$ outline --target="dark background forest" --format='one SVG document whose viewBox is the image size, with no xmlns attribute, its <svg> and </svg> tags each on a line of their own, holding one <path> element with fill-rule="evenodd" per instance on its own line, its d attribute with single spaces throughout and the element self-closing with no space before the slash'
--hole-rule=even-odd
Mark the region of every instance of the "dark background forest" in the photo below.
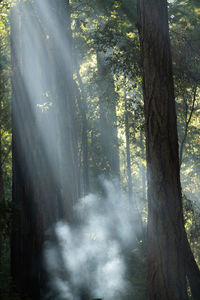
<svg viewBox="0 0 200 300">
<path fill-rule="evenodd" d="M 122 299 L 175 300 L 200 299 L 200 88 L 200 5 L 199 0 L 130 0 L 1 0 L 0 5 L 0 299 L 5 300 L 59 300 Z"/>
</svg>

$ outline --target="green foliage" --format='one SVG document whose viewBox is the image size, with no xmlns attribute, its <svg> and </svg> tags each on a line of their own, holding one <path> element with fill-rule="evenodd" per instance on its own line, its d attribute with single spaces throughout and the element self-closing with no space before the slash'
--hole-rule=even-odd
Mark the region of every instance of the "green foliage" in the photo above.
<svg viewBox="0 0 200 300">
<path fill-rule="evenodd" d="M 181 178 L 184 197 L 185 225 L 192 249 L 199 264 L 199 248 L 200 244 L 199 237 L 199 193 L 200 155 L 199 139 L 200 125 L 199 115 L 200 107 L 199 89 L 200 67 L 200 57 L 198 49 L 200 45 L 199 25 L 199 15 L 200 13 L 199 6 L 192 1 L 177 1 L 172 5 L 170 7 L 170 28 L 172 44 L 172 52 L 174 61 L 175 89 L 177 103 L 178 123 L 179 139 L 180 149 L 183 148 L 182 162 L 181 167 Z"/>
</svg>

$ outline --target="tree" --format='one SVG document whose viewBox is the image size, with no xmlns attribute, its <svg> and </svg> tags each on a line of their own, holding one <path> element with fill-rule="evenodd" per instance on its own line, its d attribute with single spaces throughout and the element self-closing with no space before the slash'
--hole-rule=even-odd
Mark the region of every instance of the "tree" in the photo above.
<svg viewBox="0 0 200 300">
<path fill-rule="evenodd" d="M 112 71 L 108 67 L 106 60 L 105 54 L 99 51 L 97 54 L 98 82 L 99 94 L 99 105 L 100 121 L 99 119 L 100 135 L 101 158 L 102 160 L 101 164 L 102 172 L 108 177 L 112 175 L 119 177 L 120 170 L 119 169 L 119 155 L 117 131 L 117 125 L 116 108 L 117 96 L 115 92 L 114 82 L 113 77 Z"/>
<path fill-rule="evenodd" d="M 88 108 L 87 103 L 87 99 L 83 82 L 78 69 L 77 71 L 76 69 L 76 74 L 78 83 L 76 91 L 77 100 L 80 113 L 81 117 L 81 138 L 82 158 L 82 167 L 83 189 L 83 193 L 81 194 L 85 195 L 88 194 L 90 190 L 89 173 L 89 165 L 88 144 L 88 121 L 87 114 Z"/>
<path fill-rule="evenodd" d="M 11 159 L 11 119 L 10 115 L 11 109 L 11 103 L 10 90 L 11 86 L 10 81 L 10 49 L 8 41 L 9 33 L 9 27 L 8 18 L 10 6 L 5 0 L 4 2 L 0 4 L 0 28 L 1 26 L 0 35 L 0 279 L 1 283 L 0 292 L 0 298 L 5 299 L 8 294 L 9 280 L 9 242 L 11 226 L 11 222 L 13 209 L 10 201 L 11 195 Z"/>
<path fill-rule="evenodd" d="M 144 103 L 146 134 L 147 167 L 148 179 L 148 231 L 147 242 L 148 248 L 147 255 L 148 273 L 147 277 L 148 285 L 148 299 L 188 299 L 186 285 L 186 252 L 188 257 L 189 251 L 189 244 L 187 244 L 183 218 L 178 151 L 178 144 L 176 114 L 174 92 L 172 69 L 172 62 L 170 48 L 167 8 L 167 1 L 164 0 L 154 1 L 139 0 L 138 3 L 139 31 L 142 55 L 143 81 Z"/>
<path fill-rule="evenodd" d="M 130 151 L 130 139 L 129 134 L 130 136 L 129 129 L 129 124 L 128 111 L 127 104 L 126 89 L 124 89 L 124 97 L 125 115 L 125 126 L 126 144 L 126 153 L 127 167 L 128 183 L 128 187 L 129 203 L 132 196 L 132 179 L 131 168 Z"/>
<path fill-rule="evenodd" d="M 28 2 L 21 1 L 13 10 L 11 19 L 12 43 L 12 55 L 13 77 L 12 83 L 13 91 L 12 123 L 13 129 L 13 202 L 19 206 L 19 215 L 14 219 L 11 250 L 11 261 L 12 273 L 17 289 L 27 295 L 32 299 L 40 299 L 47 280 L 43 265 L 43 245 L 46 238 L 46 231 L 50 229 L 57 220 L 62 219 L 73 222 L 72 208 L 78 197 L 77 154 L 75 141 L 74 104 L 71 58 L 71 40 L 69 2 L 62 1 L 58 4 L 53 1 L 43 1 L 42 6 L 40 1 Z M 62 40 L 62 47 L 57 41 L 58 31 Z M 46 19 L 48 15 L 53 15 L 53 19 Z"/>
</svg>

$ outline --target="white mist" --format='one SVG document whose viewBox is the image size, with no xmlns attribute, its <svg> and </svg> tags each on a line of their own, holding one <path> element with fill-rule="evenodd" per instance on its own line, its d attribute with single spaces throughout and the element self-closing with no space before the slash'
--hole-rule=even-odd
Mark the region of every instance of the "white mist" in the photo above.
<svg viewBox="0 0 200 300">
<path fill-rule="evenodd" d="M 126 269 L 123 252 L 127 247 L 134 246 L 135 238 L 133 224 L 133 218 L 127 208 L 128 207 L 126 198 L 122 195 L 119 188 L 117 182 L 112 182 L 104 181 L 103 185 L 105 193 L 105 197 L 100 197 L 92 194 L 87 196 L 79 201 L 74 210 L 76 215 L 80 221 L 79 225 L 70 226 L 65 222 L 58 222 L 55 226 L 50 240 L 46 242 L 44 251 L 46 266 L 49 276 L 49 293 L 45 299 L 71 300 L 92 299 L 100 298 L 105 300 L 108 299 L 122 299 L 123 294 L 129 288 L 125 278 L 126 274 Z M 86 299 L 83 295 L 87 294 Z"/>
</svg>

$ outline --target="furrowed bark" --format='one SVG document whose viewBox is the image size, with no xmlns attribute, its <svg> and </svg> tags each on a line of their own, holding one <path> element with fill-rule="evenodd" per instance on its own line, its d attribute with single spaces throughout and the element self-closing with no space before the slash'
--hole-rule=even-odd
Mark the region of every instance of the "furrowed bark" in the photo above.
<svg viewBox="0 0 200 300">
<path fill-rule="evenodd" d="M 139 0 L 138 5 L 139 29 L 142 57 L 143 81 L 144 103 L 146 134 L 147 171 L 148 187 L 148 205 L 147 262 L 148 266 L 147 277 L 148 300 L 188 300 L 186 284 L 186 267 L 184 255 L 182 255 L 184 244 L 184 227 L 180 178 L 180 174 L 178 152 L 178 142 L 174 90 L 168 25 L 167 4 L 167 0 Z"/>
</svg>

